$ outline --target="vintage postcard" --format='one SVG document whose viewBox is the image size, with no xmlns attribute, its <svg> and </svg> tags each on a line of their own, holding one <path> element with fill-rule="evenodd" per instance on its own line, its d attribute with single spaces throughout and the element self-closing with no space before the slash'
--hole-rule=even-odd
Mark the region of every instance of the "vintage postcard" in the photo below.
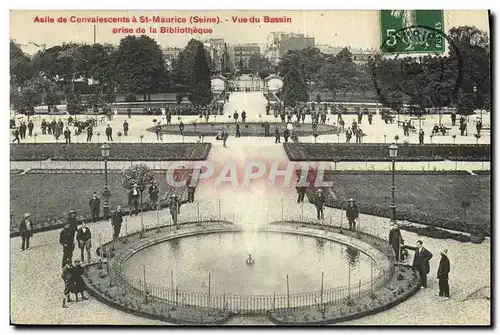
<svg viewBox="0 0 500 335">
<path fill-rule="evenodd" d="M 10 318 L 13 325 L 249 325 L 310 326 L 413 325 L 491 325 L 491 68 L 490 13 L 486 11 L 387 9 L 340 11 L 267 11 L 11 10 L 10 19 Z"/>
</svg>

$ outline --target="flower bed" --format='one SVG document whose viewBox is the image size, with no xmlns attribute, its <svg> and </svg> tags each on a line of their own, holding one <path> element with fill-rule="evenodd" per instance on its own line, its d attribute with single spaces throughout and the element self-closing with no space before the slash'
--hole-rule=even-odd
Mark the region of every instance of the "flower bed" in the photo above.
<svg viewBox="0 0 500 335">
<path fill-rule="evenodd" d="M 491 178 L 487 175 L 456 175 L 447 173 L 443 175 L 406 173 L 398 173 L 395 178 L 396 191 L 395 198 L 397 207 L 396 214 L 396 219 L 468 233 L 472 233 L 472 228 L 476 228 L 486 236 L 490 236 L 491 228 L 491 205 L 490 201 L 491 193 Z M 390 217 L 390 197 L 391 177 L 384 173 L 361 174 L 343 173 L 339 171 L 325 171 L 323 180 L 333 182 L 333 186 L 327 190 L 333 193 L 327 196 L 327 206 L 337 208 L 344 208 L 349 198 L 358 200 L 360 213 L 385 217 Z M 470 201 L 471 205 L 467 211 L 467 222 L 464 222 L 464 212 L 461 205 L 464 200 Z M 312 187 L 308 192 L 308 197 L 313 197 L 315 191 Z"/>
<path fill-rule="evenodd" d="M 222 116 L 221 117 L 225 122 L 215 122 L 207 123 L 203 122 L 191 123 L 186 123 L 183 133 L 186 136 L 217 136 L 218 133 L 222 126 L 225 128 L 230 136 L 234 136 L 236 133 L 236 126 L 231 114 L 227 119 Z M 265 132 L 264 123 L 256 122 L 248 122 L 244 123 L 240 123 L 240 132 L 241 136 L 256 136 L 261 137 L 265 136 Z M 294 124 L 292 134 L 299 136 L 311 136 L 313 133 L 312 124 Z M 278 127 L 278 128 L 282 137 L 287 125 L 288 124 L 279 122 L 270 123 L 269 137 L 274 137 L 275 128 Z M 337 132 L 337 127 L 321 124 L 317 128 L 317 132 L 319 135 L 324 134 L 333 134 Z M 163 134 L 168 134 L 181 135 L 178 125 L 162 125 L 161 130 Z M 148 128 L 147 131 L 154 132 L 155 128 Z"/>
<path fill-rule="evenodd" d="M 14 221 L 10 223 L 11 236 L 17 236 L 19 223 L 24 213 L 29 212 L 33 213 L 34 228 L 35 232 L 61 228 L 65 221 L 70 210 L 76 210 L 79 220 L 86 221 L 91 220 L 91 215 L 88 202 L 94 192 L 98 192 L 101 199 L 101 207 L 103 203 L 102 194 L 104 182 L 103 172 L 94 170 L 83 173 L 77 173 L 73 170 L 66 170 L 70 173 L 28 173 L 24 175 L 12 175 L 10 179 L 10 206 Z M 128 213 L 128 192 L 121 186 L 122 174 L 114 171 L 108 173 L 108 186 L 111 193 L 110 202 L 111 208 L 115 208 L 119 205 L 123 206 L 126 213 Z M 176 193 L 182 203 L 187 201 L 187 187 L 174 188 L 168 185 L 164 173 L 155 170 L 156 183 L 160 191 L 160 201 L 163 208 L 167 206 L 166 200 L 171 193 Z M 150 210 L 149 195 L 146 190 L 143 195 L 144 211 Z M 184 173 L 189 173 L 187 169 Z"/>
<path fill-rule="evenodd" d="M 211 147 L 210 143 L 111 143 L 110 155 L 108 160 L 115 161 L 163 161 L 206 160 Z M 101 152 L 100 148 L 101 144 L 91 143 L 78 143 L 69 145 L 54 143 L 44 143 L 40 144 L 11 144 L 10 157 L 10 161 L 37 161 L 49 159 L 63 161 L 95 161 L 102 160 Z"/>
<path fill-rule="evenodd" d="M 396 267 L 396 273 L 388 284 L 379 288 L 369 295 L 357 296 L 353 294 L 350 298 L 346 298 L 342 304 L 324 305 L 319 304 L 316 306 L 300 308 L 279 309 L 268 311 L 267 316 L 273 323 L 281 325 L 320 325 L 333 324 L 361 318 L 370 315 L 382 312 L 406 300 L 415 294 L 420 288 L 420 282 L 416 272 L 412 271 L 410 267 L 401 265 Z"/>
<path fill-rule="evenodd" d="M 491 171 L 489 170 L 473 170 L 472 172 L 478 175 L 489 175 L 487 176 L 491 175 Z"/>
<path fill-rule="evenodd" d="M 105 269 L 102 269 L 102 265 L 97 264 L 86 266 L 84 278 L 88 292 L 98 300 L 114 308 L 142 317 L 168 322 L 182 324 L 215 325 L 224 323 L 231 315 L 230 313 L 214 309 L 202 309 L 185 306 L 181 306 L 169 305 L 155 299 L 145 299 L 143 294 L 131 290 L 125 293 L 116 285 L 110 286 L 106 279 L 108 276 Z"/>
<path fill-rule="evenodd" d="M 291 161 L 391 161 L 388 150 L 388 144 L 350 144 L 340 143 L 336 144 L 330 143 L 284 143 L 284 147 L 288 156 Z M 487 161 L 491 160 L 491 146 L 488 144 L 468 145 L 436 144 L 403 144 L 399 146 L 397 161 L 441 161 L 446 160 L 469 161 Z"/>
</svg>

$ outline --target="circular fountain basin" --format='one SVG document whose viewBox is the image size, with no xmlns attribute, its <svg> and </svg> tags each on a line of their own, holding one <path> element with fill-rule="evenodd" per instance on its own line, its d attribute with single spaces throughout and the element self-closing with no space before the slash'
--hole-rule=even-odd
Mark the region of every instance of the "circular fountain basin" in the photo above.
<svg viewBox="0 0 500 335">
<path fill-rule="evenodd" d="M 285 233 L 260 231 L 255 233 L 233 232 L 215 233 L 192 236 L 169 240 L 143 249 L 131 256 L 123 265 L 123 272 L 129 278 L 138 280 L 143 277 L 144 267 L 148 283 L 162 287 L 171 287 L 171 274 L 175 285 L 184 290 L 194 292 L 207 292 L 210 274 L 210 289 L 212 293 L 222 293 L 240 295 L 269 295 L 287 293 L 286 278 L 288 274 L 290 293 L 320 291 L 322 273 L 324 273 L 324 288 L 328 289 L 370 281 L 373 262 L 369 256 L 356 248 L 323 238 Z M 254 262 L 251 266 L 247 265 L 248 254 L 252 255 Z"/>
</svg>

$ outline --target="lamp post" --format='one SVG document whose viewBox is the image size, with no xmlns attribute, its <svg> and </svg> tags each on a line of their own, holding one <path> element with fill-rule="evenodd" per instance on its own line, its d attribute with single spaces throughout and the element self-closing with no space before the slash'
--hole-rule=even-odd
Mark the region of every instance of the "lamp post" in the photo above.
<svg viewBox="0 0 500 335">
<path fill-rule="evenodd" d="M 394 143 L 389 146 L 389 154 L 392 159 L 392 174 L 391 195 L 390 216 L 391 225 L 392 224 L 396 223 L 396 213 L 395 192 L 395 163 L 398 152 L 398 146 Z"/>
<path fill-rule="evenodd" d="M 104 218 L 105 220 L 109 219 L 109 198 L 111 194 L 108 188 L 107 166 L 107 160 L 109 156 L 110 152 L 110 146 L 106 143 L 105 143 L 100 147 L 101 151 L 101 154 L 104 160 L 105 184 L 104 189 L 102 194 L 103 198 L 103 212 Z"/>
<path fill-rule="evenodd" d="M 474 100 L 474 108 L 475 108 L 477 101 L 477 86 L 473 86 Z M 480 109 L 480 119 L 482 123 L 482 109 Z"/>
</svg>

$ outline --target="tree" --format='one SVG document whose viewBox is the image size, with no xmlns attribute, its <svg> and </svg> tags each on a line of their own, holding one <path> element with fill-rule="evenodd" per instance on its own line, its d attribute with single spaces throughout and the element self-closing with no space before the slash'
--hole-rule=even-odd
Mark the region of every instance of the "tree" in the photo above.
<svg viewBox="0 0 500 335">
<path fill-rule="evenodd" d="M 66 95 L 67 111 L 70 115 L 79 114 L 85 110 L 85 105 L 80 94 L 76 93 L 69 93 Z"/>
<path fill-rule="evenodd" d="M 154 182 L 155 178 L 154 174 L 148 166 L 144 164 L 137 164 L 123 171 L 122 187 L 127 191 L 133 190 L 134 183 L 138 185 L 138 189 L 140 193 L 140 205 L 142 210 L 143 200 L 143 191 L 150 185 Z"/>
<path fill-rule="evenodd" d="M 29 115 L 33 115 L 36 106 L 40 105 L 42 101 L 41 95 L 33 87 L 29 87 L 17 88 L 11 87 L 10 92 L 10 100 L 12 109 L 19 113 Z"/>
<path fill-rule="evenodd" d="M 31 60 L 14 41 L 10 40 L 10 82 L 12 86 L 19 87 L 23 85 L 27 80 L 31 78 L 32 74 L 32 67 Z"/>
<path fill-rule="evenodd" d="M 450 58 L 452 62 L 461 63 L 463 71 L 460 86 L 460 93 L 456 100 L 457 107 L 464 106 L 468 106 L 467 110 L 462 107 L 462 112 L 468 114 L 473 111 L 469 109 L 479 109 L 490 108 L 491 77 L 490 60 L 490 48 L 488 34 L 474 27 L 466 26 L 455 27 L 449 30 L 449 37 L 451 41 L 450 52 Z M 474 87 L 476 87 L 476 91 L 474 94 Z"/>
<path fill-rule="evenodd" d="M 203 43 L 196 41 L 195 46 L 193 60 L 189 74 L 189 99 L 195 106 L 202 105 L 208 105 L 211 101 L 211 74 Z"/>
<path fill-rule="evenodd" d="M 257 73 L 260 69 L 261 59 L 261 55 L 257 53 L 253 53 L 255 54 L 250 55 L 248 62 L 248 67 L 255 73 Z"/>
<path fill-rule="evenodd" d="M 305 102 L 309 100 L 309 97 L 307 85 L 301 75 L 300 70 L 296 67 L 291 66 L 285 76 L 283 82 L 283 94 L 282 99 L 285 105 L 286 106 L 295 107 L 296 103 L 300 101 Z"/>
<path fill-rule="evenodd" d="M 305 49 L 288 51 L 281 59 L 278 65 L 279 74 L 284 77 L 291 67 L 297 67 L 308 86 L 313 86 L 319 71 L 324 65 L 326 58 L 324 54 L 317 48 L 307 48 Z"/>
<path fill-rule="evenodd" d="M 144 99 L 150 98 L 150 94 L 158 91 L 162 84 L 165 71 L 165 65 L 162 52 L 156 41 L 147 36 L 143 35 L 139 37 L 133 36 L 128 36 L 122 39 L 114 58 L 115 64 L 115 80 L 118 91 L 136 94 L 142 94 Z"/>
</svg>

